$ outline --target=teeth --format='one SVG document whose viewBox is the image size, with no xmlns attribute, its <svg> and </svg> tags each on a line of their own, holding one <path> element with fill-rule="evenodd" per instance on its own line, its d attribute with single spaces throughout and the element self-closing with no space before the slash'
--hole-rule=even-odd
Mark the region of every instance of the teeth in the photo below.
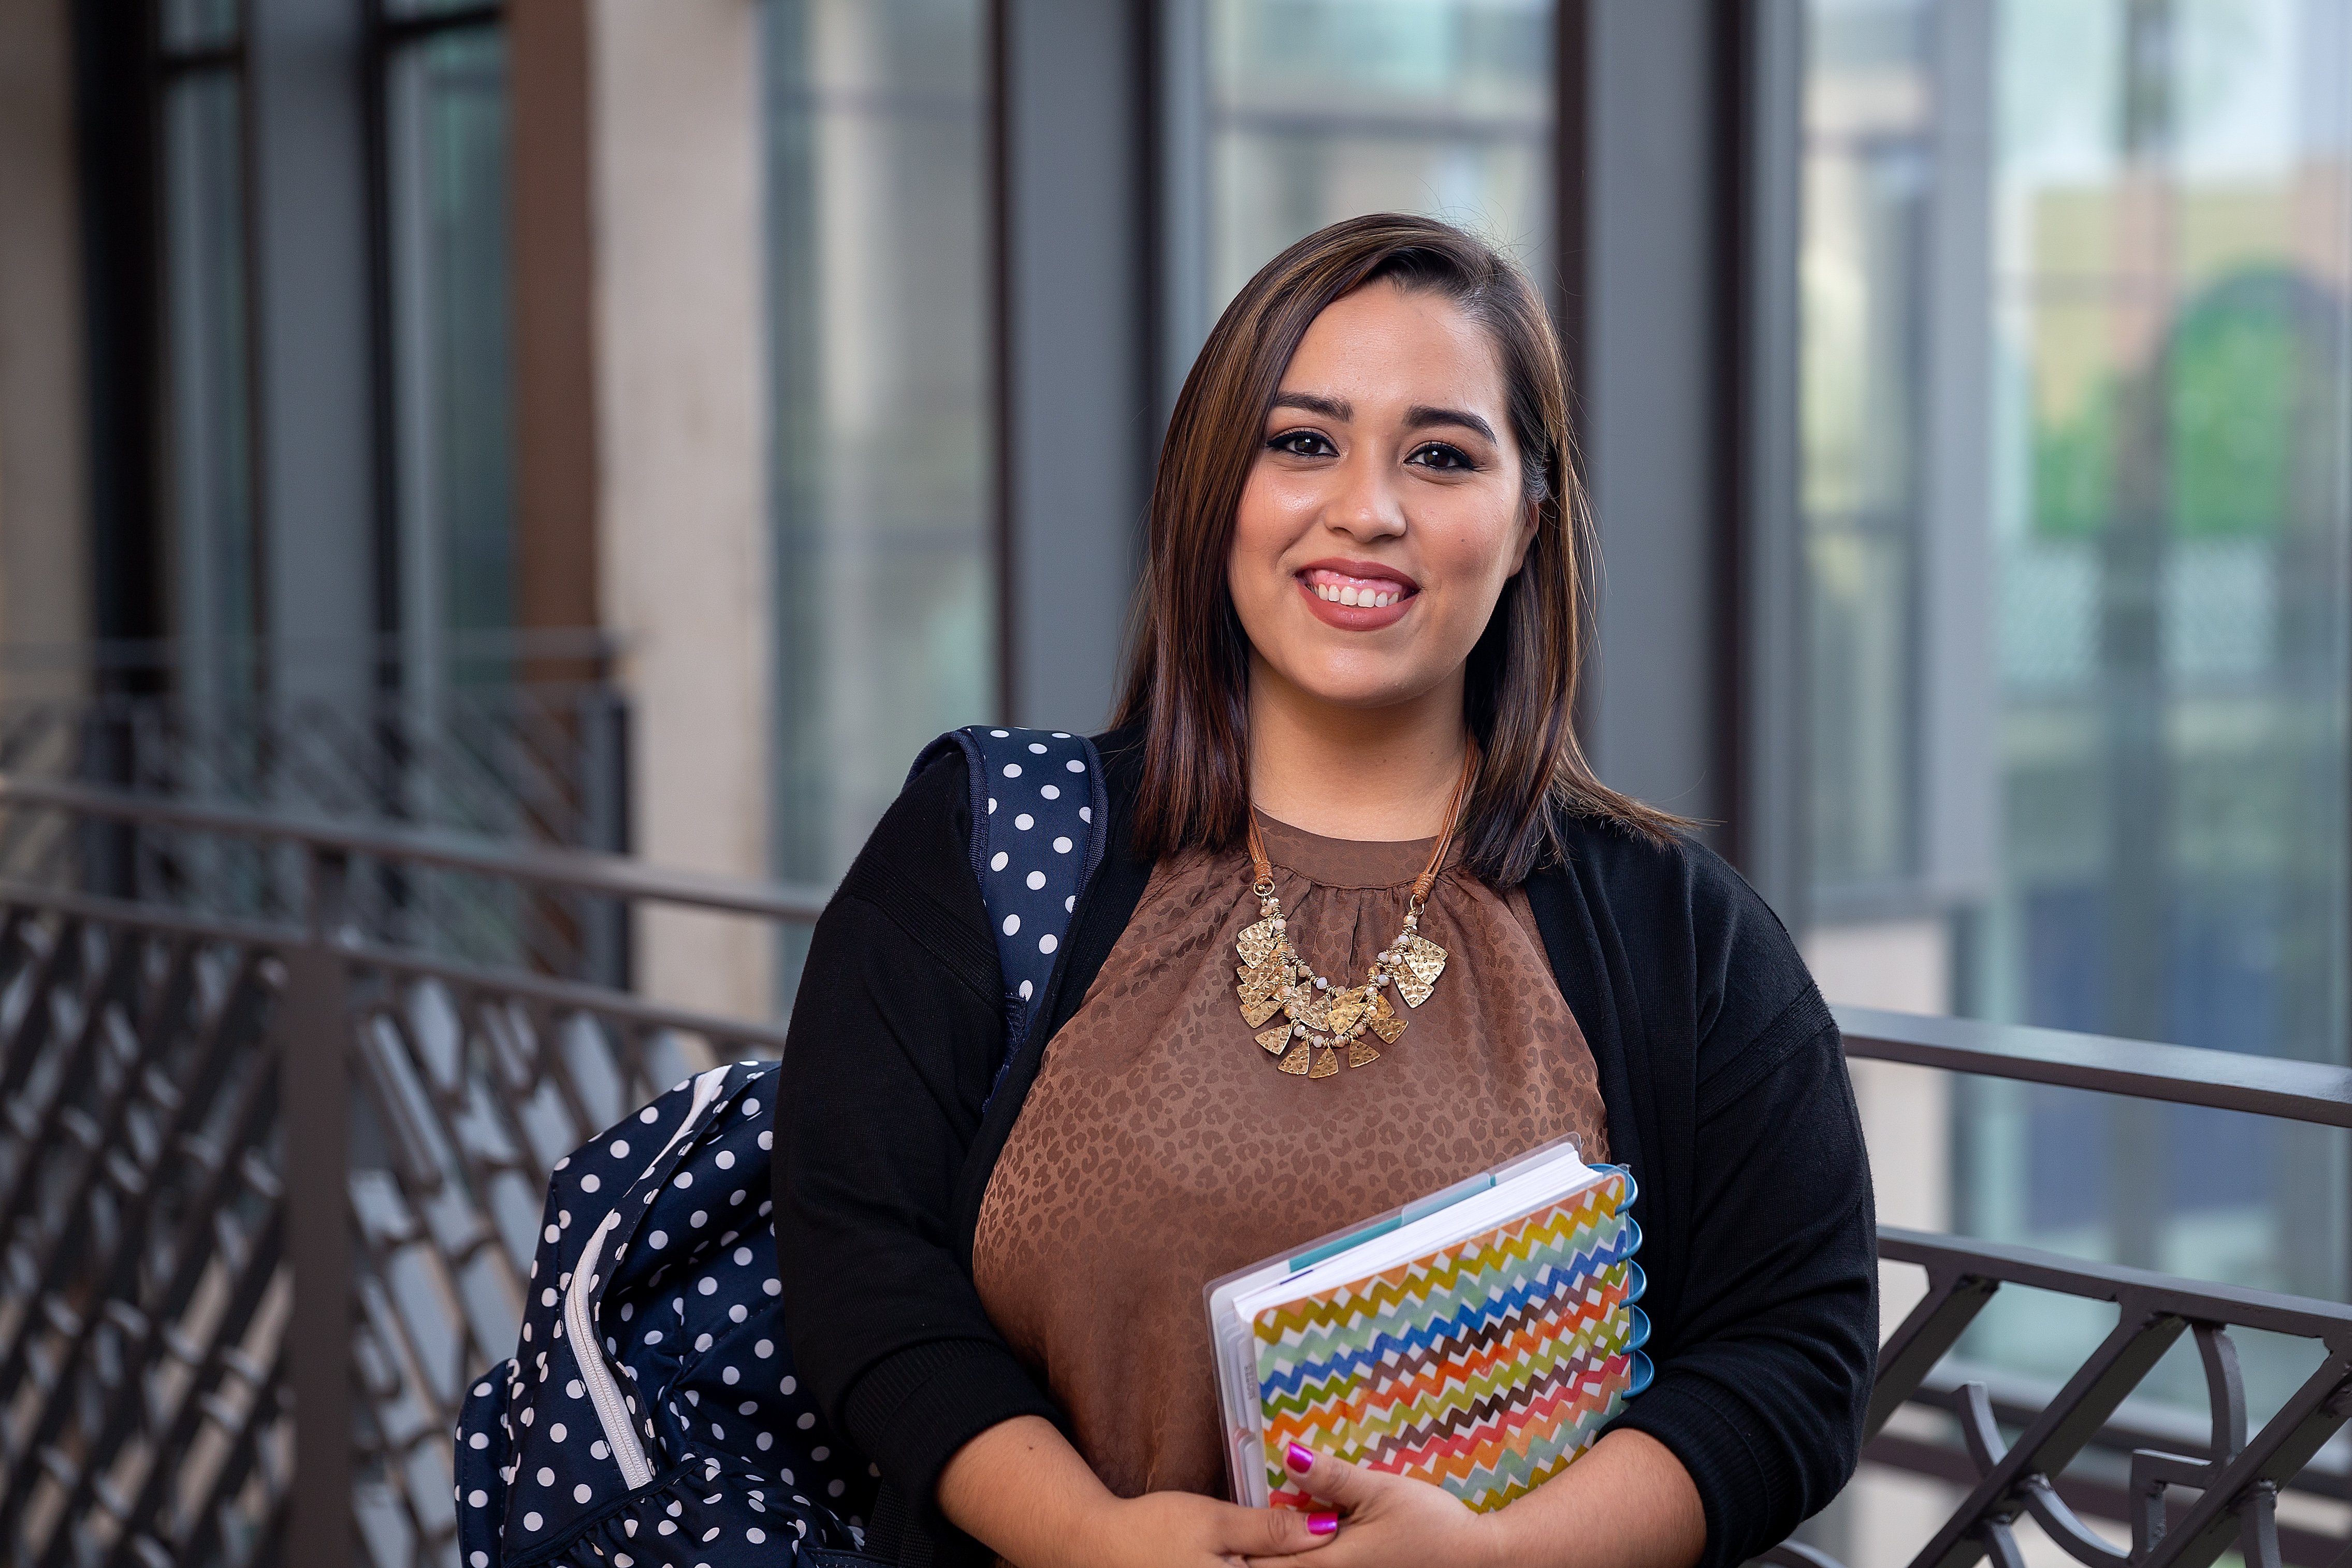
<svg viewBox="0 0 2352 1568">
<path fill-rule="evenodd" d="M 1328 602 L 1360 607 L 1386 607 L 1397 602 L 1402 595 L 1394 591 L 1379 591 L 1367 587 L 1360 589 L 1353 585 L 1336 585 L 1326 583 L 1315 583 L 1310 584 L 1317 596 Z"/>
<path fill-rule="evenodd" d="M 1405 595 L 1391 590 L 1375 588 L 1357 588 L 1350 583 L 1307 583 L 1307 587 L 1315 591 L 1315 596 L 1329 605 L 1354 605 L 1361 609 L 1386 609 Z"/>
</svg>

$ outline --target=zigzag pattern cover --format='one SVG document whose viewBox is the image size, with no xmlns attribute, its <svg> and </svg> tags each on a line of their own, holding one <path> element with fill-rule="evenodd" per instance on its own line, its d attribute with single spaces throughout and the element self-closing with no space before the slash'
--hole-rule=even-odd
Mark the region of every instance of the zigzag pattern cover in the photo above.
<svg viewBox="0 0 2352 1568">
<path fill-rule="evenodd" d="M 1306 1495 L 1292 1486 L 1282 1456 L 1293 1441 L 1376 1468 L 1435 1481 L 1480 1512 L 1498 1508 L 1566 1468 L 1617 1412 L 1632 1387 L 1634 1350 L 1631 1254 L 1639 1238 L 1626 1208 L 1626 1177 L 1612 1170 L 1602 1182 L 1514 1222 L 1379 1274 L 1258 1313 L 1253 1326 L 1269 1489 L 1276 1506 L 1307 1506 Z"/>
</svg>

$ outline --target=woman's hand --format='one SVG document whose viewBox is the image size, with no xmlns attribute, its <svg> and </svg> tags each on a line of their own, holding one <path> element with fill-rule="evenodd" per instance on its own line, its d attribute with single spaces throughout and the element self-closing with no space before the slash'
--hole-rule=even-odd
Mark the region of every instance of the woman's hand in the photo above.
<svg viewBox="0 0 2352 1568">
<path fill-rule="evenodd" d="M 1252 1509 L 1187 1492 L 1154 1492 L 1131 1500 L 1116 1500 L 1104 1518 L 1096 1546 L 1070 1560 L 1113 1568 L 1195 1567 L 1242 1568 L 1244 1563 L 1301 1568 L 1323 1559 L 1302 1557 L 1335 1540 L 1338 1521 L 1333 1511 L 1306 1513 L 1291 1509 Z"/>
<path fill-rule="evenodd" d="M 960 1449 L 942 1472 L 936 1493 L 940 1508 L 954 1524 L 1021 1568 L 1240 1568 L 1246 1563 L 1306 1565 L 1298 1554 L 1317 1552 L 1332 1541 L 1337 1521 L 1333 1513 L 1247 1508 L 1191 1493 L 1160 1492 L 1122 1500 L 1108 1490 L 1054 1425 L 1035 1416 L 1021 1416 L 989 1428 Z"/>
<path fill-rule="evenodd" d="M 1504 1562 L 1493 1517 L 1477 1514 L 1444 1489 L 1422 1479 L 1373 1471 L 1293 1444 L 1287 1453 L 1287 1465 L 1302 1489 L 1339 1514 L 1339 1528 L 1332 1534 L 1333 1548 L 1315 1559 L 1315 1568 L 1484 1568 Z M 1283 1560 L 1252 1557 L 1252 1568 Z"/>
<path fill-rule="evenodd" d="M 1643 1432 L 1624 1429 L 1610 1431 L 1570 1466 L 1500 1510 L 1476 1514 L 1440 1487 L 1418 1479 L 1376 1472 L 1294 1445 L 1288 1460 L 1301 1488 L 1339 1514 L 1331 1546 L 1313 1558 L 1312 1568 L 1689 1568 L 1703 1553 L 1707 1534 L 1701 1500 L 1688 1474 L 1667 1448 Z M 1251 1559 L 1273 1566 L 1283 1559 Z"/>
</svg>

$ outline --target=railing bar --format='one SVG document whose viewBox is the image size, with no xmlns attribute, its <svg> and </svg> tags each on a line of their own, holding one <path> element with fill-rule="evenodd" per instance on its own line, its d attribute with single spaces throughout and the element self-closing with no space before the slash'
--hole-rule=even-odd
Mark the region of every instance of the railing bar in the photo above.
<svg viewBox="0 0 2352 1568">
<path fill-rule="evenodd" d="M 2187 1318 L 2313 1338 L 2352 1326 L 2352 1306 L 2234 1286 L 2191 1280 L 2122 1265 L 2092 1262 L 2003 1242 L 1970 1237 L 1954 1237 L 1887 1226 L 1879 1231 L 1880 1258 L 1947 1272 L 1969 1274 L 2093 1300 L 2114 1300 L 2127 1292 L 2154 1310 Z"/>
<path fill-rule="evenodd" d="M 1931 1279 L 1931 1289 L 1882 1349 L 1865 1423 L 1864 1441 L 1881 1430 L 1896 1407 L 1910 1397 L 1987 1304 L 1998 1288 L 1997 1282 L 1951 1270 L 1940 1270 Z"/>
<path fill-rule="evenodd" d="M 569 888 L 609 897 L 681 905 L 796 922 L 813 921 L 831 898 L 830 889 L 811 885 L 767 884 L 715 875 L 652 868 L 631 858 L 595 851 L 540 847 L 495 847 L 437 831 L 362 826 L 185 802 L 90 786 L 0 775 L 0 804 L 43 806 L 114 820 L 126 820 L 242 837 L 293 843 L 353 857 L 403 861 L 507 878 L 541 886 Z"/>
<path fill-rule="evenodd" d="M 1837 1005 L 1832 1008 L 1851 1057 L 2228 1110 L 2340 1127 L 2352 1127 L 2352 1068 L 2321 1063 L 1974 1020 L 1929 1016 Z"/>
<path fill-rule="evenodd" d="M 366 943 L 339 943 L 335 949 L 354 964 L 419 977 L 429 977 L 474 991 L 528 997 L 562 1007 L 631 1020 L 646 1026 L 702 1035 L 718 1047 L 768 1047 L 781 1054 L 787 1035 L 784 1029 L 676 1008 L 584 983 L 517 973 Z"/>
<path fill-rule="evenodd" d="M 110 924 L 207 941 L 274 948 L 301 940 L 299 926 L 236 917 L 189 914 L 129 900 L 56 889 L 0 877 L 0 903 L 38 906 L 78 921 Z"/>
</svg>

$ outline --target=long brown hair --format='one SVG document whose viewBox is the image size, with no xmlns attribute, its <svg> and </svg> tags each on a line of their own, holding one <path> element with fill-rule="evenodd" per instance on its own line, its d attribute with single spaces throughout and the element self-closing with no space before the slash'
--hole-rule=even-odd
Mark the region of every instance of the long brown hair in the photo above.
<svg viewBox="0 0 2352 1568">
<path fill-rule="evenodd" d="M 1135 851 L 1147 858 L 1237 842 L 1246 829 L 1248 640 L 1229 595 L 1228 562 L 1237 507 L 1281 378 L 1310 323 L 1332 301 L 1374 280 L 1441 294 L 1486 329 L 1499 352 L 1527 494 L 1540 514 L 1534 541 L 1466 661 L 1465 719 L 1485 756 L 1460 831 L 1465 864 L 1490 885 L 1511 886 L 1561 852 L 1554 810 L 1602 818 L 1661 838 L 1682 821 L 1601 785 L 1582 753 L 1571 720 L 1588 616 L 1592 526 L 1572 459 L 1564 367 L 1547 310 L 1527 278 L 1489 247 L 1449 225 L 1420 216 L 1380 213 L 1336 223 L 1292 245 L 1258 272 L 1223 311 L 1184 383 L 1161 447 L 1149 513 L 1148 557 L 1123 697 L 1113 724 L 1143 726 L 1142 775 L 1134 810 Z"/>
</svg>

